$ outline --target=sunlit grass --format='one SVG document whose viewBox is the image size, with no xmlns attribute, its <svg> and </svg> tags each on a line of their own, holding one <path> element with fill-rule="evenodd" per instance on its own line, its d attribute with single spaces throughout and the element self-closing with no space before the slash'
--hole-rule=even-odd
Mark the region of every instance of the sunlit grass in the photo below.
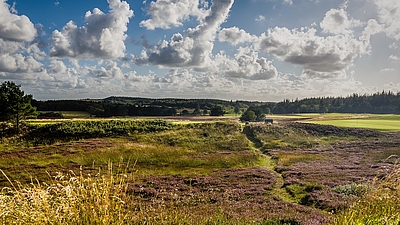
<svg viewBox="0 0 400 225">
<path fill-rule="evenodd" d="M 332 125 L 341 127 L 360 128 L 374 129 L 378 130 L 387 131 L 400 131 L 400 120 L 386 119 L 380 118 L 382 119 L 373 119 L 367 118 L 369 119 L 356 119 L 334 120 L 325 120 L 313 121 L 313 123 L 328 125 Z"/>
<path fill-rule="evenodd" d="M 338 214 L 332 224 L 339 225 L 368 224 L 366 225 L 381 224 L 400 224 L 400 170 L 398 167 L 383 180 L 376 180 L 371 186 L 370 190 L 358 201 L 351 207 Z"/>
<path fill-rule="evenodd" d="M 112 168 L 112 164 L 108 172 L 90 175 L 60 174 L 51 182 L 47 184 L 36 182 L 24 185 L 10 181 L 11 188 L 3 188 L 0 194 L 0 221 L 4 224 L 128 224 L 128 222 L 133 216 L 133 211 L 126 207 L 128 201 L 126 193 L 127 184 L 127 180 L 131 179 L 128 175 L 124 174 L 113 175 Z M 7 176 L 2 170 L 2 175 Z"/>
</svg>

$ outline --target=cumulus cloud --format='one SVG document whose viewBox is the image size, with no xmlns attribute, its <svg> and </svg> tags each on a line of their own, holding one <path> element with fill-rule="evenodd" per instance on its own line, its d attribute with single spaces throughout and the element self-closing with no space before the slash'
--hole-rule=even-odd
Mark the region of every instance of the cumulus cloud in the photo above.
<svg viewBox="0 0 400 225">
<path fill-rule="evenodd" d="M 182 26 L 185 21 L 189 20 L 191 16 L 196 17 L 201 20 L 206 16 L 206 10 L 207 4 L 204 0 L 199 2 L 199 0 L 158 0 L 154 2 L 151 2 L 147 10 L 147 14 L 151 16 L 151 19 L 140 21 L 140 26 L 145 27 L 150 30 L 153 30 L 157 28 L 168 29 L 172 27 L 177 27 Z"/>
<path fill-rule="evenodd" d="M 50 64 L 47 68 L 48 73 L 51 74 L 65 73 L 67 71 L 67 67 L 66 66 L 62 61 L 56 60 L 51 60 Z"/>
<path fill-rule="evenodd" d="M 19 16 L 11 12 L 16 12 L 14 7 L 9 8 L 9 4 L 6 4 L 5 0 L 0 0 L 0 39 L 8 41 L 15 41 L 19 42 L 24 41 L 32 41 L 35 37 L 37 33 L 35 28 L 33 24 L 27 16 L 23 15 Z"/>
<path fill-rule="evenodd" d="M 324 18 L 320 24 L 320 28 L 321 27 L 323 32 L 327 33 L 338 34 L 350 34 L 354 32 L 350 29 L 353 27 L 362 25 L 361 24 L 361 22 L 357 20 L 353 19 L 349 19 L 345 10 L 343 9 L 330 9 L 326 14 Z"/>
<path fill-rule="evenodd" d="M 113 78 L 118 79 L 120 79 L 124 77 L 122 70 L 118 67 L 118 64 L 114 61 L 107 60 L 105 63 L 105 66 L 103 66 L 99 68 L 91 69 L 90 67 L 89 71 L 90 75 L 95 78 L 97 79 L 104 80 L 108 80 Z"/>
<path fill-rule="evenodd" d="M 258 22 L 266 20 L 265 19 L 265 17 L 261 15 L 260 15 L 254 20 Z"/>
<path fill-rule="evenodd" d="M 293 1 L 291 0 L 284 0 L 284 4 L 288 4 L 291 5 L 293 4 Z"/>
<path fill-rule="evenodd" d="M 226 77 L 237 78 L 241 78 L 253 80 L 266 80 L 270 79 L 274 77 L 278 74 L 277 70 L 272 64 L 272 62 L 263 57 L 260 58 L 258 54 L 255 50 L 248 48 L 239 48 L 233 59 L 229 59 L 226 55 L 220 54 L 216 56 L 216 64 L 219 68 L 219 72 L 223 73 Z"/>
<path fill-rule="evenodd" d="M 395 55 L 391 55 L 390 54 L 389 59 L 395 62 L 400 62 L 400 57 L 399 57 Z"/>
<path fill-rule="evenodd" d="M 219 41 L 223 41 L 228 42 L 234 45 L 241 44 L 239 43 L 251 42 L 256 39 L 256 38 L 251 35 L 244 30 L 237 27 L 233 27 L 229 28 L 225 28 L 220 31 L 218 37 Z"/>
<path fill-rule="evenodd" d="M 234 0 L 214 0 L 210 8 L 207 12 L 208 16 L 195 28 L 190 28 L 185 31 L 185 35 L 178 33 L 173 35 L 170 40 L 163 40 L 156 45 L 150 47 L 142 52 L 141 55 L 134 58 L 134 62 L 140 65 L 143 64 L 150 64 L 171 67 L 190 67 L 199 68 L 203 67 L 210 57 L 214 44 L 213 44 L 218 30 L 220 26 L 226 19 Z"/>
<path fill-rule="evenodd" d="M 268 54 L 273 54 L 280 60 L 294 64 L 303 66 L 303 76 L 318 78 L 325 78 L 341 76 L 345 70 L 351 65 L 355 58 L 367 52 L 367 47 L 363 42 L 348 35 L 338 35 L 323 37 L 316 35 L 316 30 L 312 28 L 301 31 L 284 28 L 275 27 L 262 34 L 256 44 L 256 48 Z"/>
<path fill-rule="evenodd" d="M 388 36 L 397 40 L 400 40 L 400 22 L 399 24 L 400 18 L 400 1 L 396 0 L 374 0 L 374 1 L 378 8 L 378 13 L 380 22 L 384 24 L 385 24 L 385 29 L 386 33 Z"/>
<path fill-rule="evenodd" d="M 79 27 L 72 21 L 68 22 L 61 31 L 55 30 L 51 36 L 51 45 L 50 56 L 57 57 L 84 58 L 102 58 L 107 59 L 123 57 L 125 53 L 125 46 L 124 42 L 127 37 L 126 33 L 129 20 L 133 15 L 132 9 L 131 11 L 128 2 L 117 0 L 108 0 L 110 9 L 108 14 L 103 13 L 100 9 L 94 8 L 92 12 L 88 11 L 85 15 L 84 20 L 86 23 L 83 27 Z"/>
<path fill-rule="evenodd" d="M 37 61 L 31 56 L 25 56 L 21 54 L 15 53 L 17 54 L 12 54 L 6 53 L 4 54 L 0 54 L 0 71 L 4 72 L 15 73 L 41 72 L 42 68 L 42 64 Z"/>
<path fill-rule="evenodd" d="M 374 19 L 370 19 L 367 23 L 367 25 L 364 29 L 360 37 L 360 39 L 362 42 L 363 40 L 365 45 L 369 45 L 370 43 L 370 39 L 372 35 L 382 32 L 384 29 L 384 27 L 375 20 Z"/>
</svg>

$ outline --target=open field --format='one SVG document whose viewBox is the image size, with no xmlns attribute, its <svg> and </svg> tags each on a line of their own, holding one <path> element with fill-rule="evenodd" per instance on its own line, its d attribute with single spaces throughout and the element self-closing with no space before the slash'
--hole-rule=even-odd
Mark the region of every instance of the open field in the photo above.
<svg viewBox="0 0 400 225">
<path fill-rule="evenodd" d="M 380 179 L 387 184 L 396 174 L 387 177 L 394 169 L 400 154 L 400 133 L 319 125 L 317 124 L 284 122 L 271 125 L 252 123 L 245 126 L 226 118 L 216 121 L 161 120 L 130 119 L 104 120 L 70 120 L 36 126 L 29 125 L 23 128 L 24 133 L 17 137 L 11 136 L 4 130 L 0 150 L 0 185 L 4 187 L 0 193 L 0 221 L 24 224 L 45 224 L 51 221 L 57 224 L 256 224 L 342 224 L 347 215 L 361 215 L 366 209 L 362 202 L 379 199 L 382 193 L 390 197 L 393 203 L 391 213 L 386 219 L 394 224 L 399 222 L 388 218 L 400 210 L 400 205 L 395 203 L 400 197 L 395 193 L 382 192 Z M 369 220 L 380 224 L 379 216 L 374 217 L 371 211 Z M 387 116 L 381 120 L 395 120 L 397 116 Z M 364 225 L 366 220 L 360 216 L 359 223 Z M 328 116 L 333 119 L 342 116 L 337 114 Z M 376 200 L 376 207 L 380 207 L 380 202 Z M 312 115 L 320 119 L 321 115 Z"/>
<path fill-rule="evenodd" d="M 368 114 L 321 114 L 320 116 L 312 118 L 306 121 L 307 122 L 319 124 L 332 125 L 342 127 L 364 128 L 371 129 L 386 131 L 400 131 L 400 115 L 390 115 Z"/>
</svg>

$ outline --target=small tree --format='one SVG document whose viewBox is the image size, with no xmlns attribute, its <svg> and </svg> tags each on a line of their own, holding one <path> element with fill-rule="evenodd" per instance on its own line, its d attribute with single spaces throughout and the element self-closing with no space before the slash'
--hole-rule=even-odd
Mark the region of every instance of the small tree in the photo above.
<svg viewBox="0 0 400 225">
<path fill-rule="evenodd" d="M 256 121 L 257 117 L 254 111 L 250 110 L 246 110 L 246 111 L 240 118 L 241 121 Z"/>
<path fill-rule="evenodd" d="M 239 106 L 235 106 L 234 111 L 234 113 L 238 114 L 242 111 L 241 110 Z"/>
<path fill-rule="evenodd" d="M 242 115 L 240 118 L 241 121 L 248 121 L 252 122 L 257 121 L 262 121 L 265 119 L 265 115 L 261 108 L 259 107 L 249 107 Z"/>
<path fill-rule="evenodd" d="M 212 108 L 210 114 L 210 116 L 223 116 L 225 113 L 223 108 L 221 107 L 223 106 L 216 106 Z"/>
<path fill-rule="evenodd" d="M 19 125 L 20 121 L 29 117 L 34 118 L 37 116 L 36 108 L 32 107 L 31 103 L 32 99 L 32 95 L 25 95 L 23 91 L 20 89 L 20 85 L 16 85 L 14 82 L 6 81 L 1 84 L 0 90 L 0 121 L 3 122 L 9 122 L 7 121 L 15 122 L 17 130 L 17 133 L 19 133 Z"/>
</svg>

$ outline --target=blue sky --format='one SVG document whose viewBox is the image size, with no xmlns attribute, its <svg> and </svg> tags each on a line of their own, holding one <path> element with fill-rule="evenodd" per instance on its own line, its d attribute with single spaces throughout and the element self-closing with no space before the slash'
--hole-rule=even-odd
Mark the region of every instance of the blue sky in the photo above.
<svg viewBox="0 0 400 225">
<path fill-rule="evenodd" d="M 9 80 L 21 85 L 23 90 L 38 99 L 67 99 L 100 98 L 111 96 L 122 96 L 164 98 L 213 98 L 231 100 L 248 100 L 271 101 L 320 96 L 345 96 L 353 93 L 366 94 L 384 90 L 400 91 L 400 0 L 394 0 L 235 0 L 83 0 L 45 0 L 41 1 L 21 0 L 0 0 L 0 81 Z"/>
</svg>

